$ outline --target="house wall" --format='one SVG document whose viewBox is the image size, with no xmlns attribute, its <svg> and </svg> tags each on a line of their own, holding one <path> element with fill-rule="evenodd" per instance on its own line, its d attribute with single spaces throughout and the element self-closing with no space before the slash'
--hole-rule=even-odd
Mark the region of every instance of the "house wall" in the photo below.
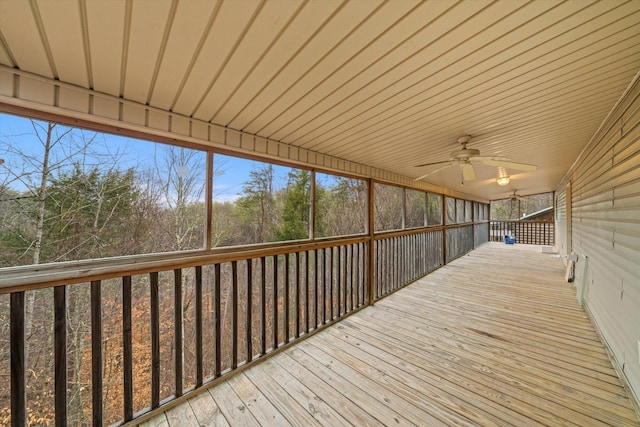
<svg viewBox="0 0 640 427">
<path fill-rule="evenodd" d="M 579 256 L 575 268 L 575 280 L 577 296 L 584 296 L 583 304 L 611 351 L 620 371 L 630 386 L 638 403 L 640 394 L 640 82 L 639 73 L 556 190 L 556 245 L 561 254 L 574 253 Z M 570 229 L 570 238 L 565 237 Z"/>
<path fill-rule="evenodd" d="M 567 245 L 567 230 L 566 223 L 567 219 L 566 210 L 566 193 L 565 188 L 558 188 L 555 193 L 555 197 L 554 201 L 555 205 L 554 209 L 555 213 L 555 245 L 556 251 L 563 255 L 567 255 L 568 250 Z"/>
</svg>

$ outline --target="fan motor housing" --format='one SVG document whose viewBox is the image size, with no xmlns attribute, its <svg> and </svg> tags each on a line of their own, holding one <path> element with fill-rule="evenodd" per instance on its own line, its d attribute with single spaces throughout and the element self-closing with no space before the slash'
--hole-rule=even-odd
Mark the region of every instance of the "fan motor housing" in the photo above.
<svg viewBox="0 0 640 427">
<path fill-rule="evenodd" d="M 451 152 L 450 157 L 451 155 L 451 159 L 465 159 L 471 157 L 475 157 L 480 155 L 480 151 L 476 149 L 471 149 L 463 148 L 465 149 L 458 150 Z"/>
</svg>

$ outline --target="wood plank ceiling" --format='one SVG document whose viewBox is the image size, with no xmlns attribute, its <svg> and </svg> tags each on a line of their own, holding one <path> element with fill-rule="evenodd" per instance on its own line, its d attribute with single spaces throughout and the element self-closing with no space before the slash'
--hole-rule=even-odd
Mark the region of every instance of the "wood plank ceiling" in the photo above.
<svg viewBox="0 0 640 427">
<path fill-rule="evenodd" d="M 460 187 L 461 169 L 453 167 L 424 179 L 432 183 L 490 199 L 505 197 L 515 188 L 522 194 L 553 191 L 640 68 L 640 1 L 605 0 L 545 1 L 436 0 L 423 2 L 412 0 L 244 0 L 240 1 L 118 0 L 38 0 L 26 1 L 0 0 L 0 63 L 93 90 L 412 177 L 427 173 L 430 169 L 412 167 L 416 164 L 446 160 L 460 135 L 473 135 L 469 147 L 481 150 L 482 155 L 497 155 L 540 166 L 535 172 L 507 171 L 513 179 L 508 187 L 496 186 L 497 168 L 481 165 L 475 168 L 479 178 Z"/>
</svg>

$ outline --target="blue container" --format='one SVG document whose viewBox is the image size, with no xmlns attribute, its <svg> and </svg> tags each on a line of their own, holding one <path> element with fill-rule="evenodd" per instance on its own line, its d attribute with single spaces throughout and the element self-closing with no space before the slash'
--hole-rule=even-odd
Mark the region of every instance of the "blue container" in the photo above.
<svg viewBox="0 0 640 427">
<path fill-rule="evenodd" d="M 508 236 L 504 236 L 504 243 L 507 244 L 515 244 L 515 237 Z"/>
</svg>

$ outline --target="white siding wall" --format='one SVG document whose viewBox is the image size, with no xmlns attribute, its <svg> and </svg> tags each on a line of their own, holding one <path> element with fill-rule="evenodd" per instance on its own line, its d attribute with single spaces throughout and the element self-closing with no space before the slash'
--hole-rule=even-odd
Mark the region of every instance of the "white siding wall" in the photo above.
<svg viewBox="0 0 640 427">
<path fill-rule="evenodd" d="M 560 189 L 556 190 L 555 195 L 555 246 L 558 252 L 562 255 L 567 255 L 566 223 L 566 199 L 565 186 Z"/>
<path fill-rule="evenodd" d="M 640 173 L 640 79 L 636 78 L 556 191 L 557 215 L 557 241 L 562 254 L 563 247 L 572 247 L 572 252 L 580 256 L 576 268 L 576 290 L 584 284 L 585 305 L 602 334 L 624 376 L 632 388 L 637 401 L 640 394 Z M 572 236 L 570 246 L 564 242 L 566 197 L 565 190 L 567 183 L 571 183 L 571 222 Z"/>
</svg>

